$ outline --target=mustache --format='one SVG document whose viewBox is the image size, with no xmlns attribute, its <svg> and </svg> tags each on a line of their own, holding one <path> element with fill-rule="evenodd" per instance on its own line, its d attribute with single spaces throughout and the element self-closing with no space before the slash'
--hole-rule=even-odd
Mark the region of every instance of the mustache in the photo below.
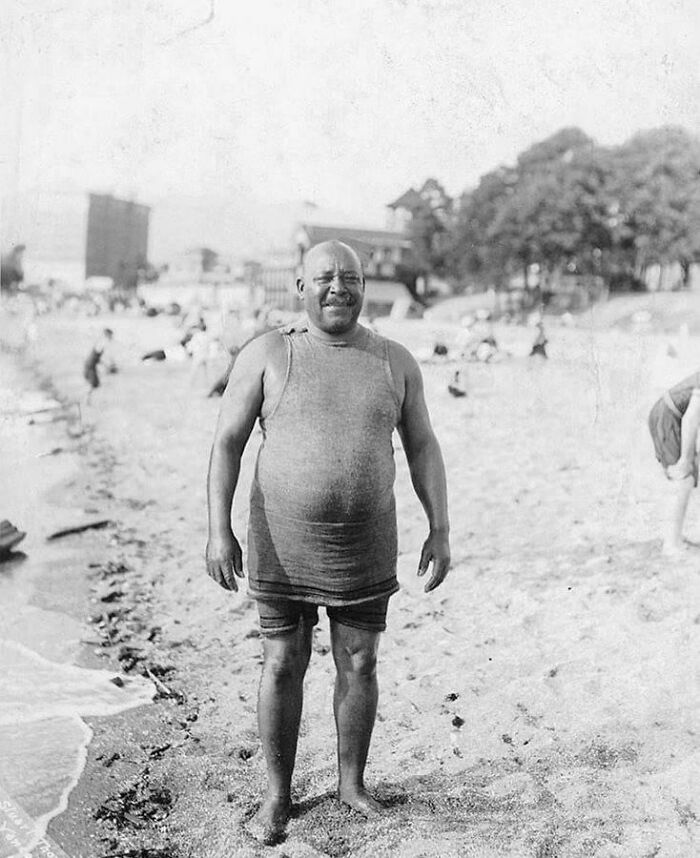
<svg viewBox="0 0 700 858">
<path fill-rule="evenodd" d="M 350 306 L 354 305 L 355 301 L 350 297 L 345 298 L 333 298 L 327 299 L 323 301 L 323 306 Z"/>
</svg>

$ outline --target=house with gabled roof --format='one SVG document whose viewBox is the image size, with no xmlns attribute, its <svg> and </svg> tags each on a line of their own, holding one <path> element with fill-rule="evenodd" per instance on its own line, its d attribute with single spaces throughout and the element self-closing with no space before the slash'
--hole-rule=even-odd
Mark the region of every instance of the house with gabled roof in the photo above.
<svg viewBox="0 0 700 858">
<path fill-rule="evenodd" d="M 414 216 L 415 212 L 425 206 L 426 202 L 419 192 L 411 187 L 393 202 L 387 205 L 387 228 L 394 230 L 398 230 L 405 232 L 408 228 Z"/>
</svg>

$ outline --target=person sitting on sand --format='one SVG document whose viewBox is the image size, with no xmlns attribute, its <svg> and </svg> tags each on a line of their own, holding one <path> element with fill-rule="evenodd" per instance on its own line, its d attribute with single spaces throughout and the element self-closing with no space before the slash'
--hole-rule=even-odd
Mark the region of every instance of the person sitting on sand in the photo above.
<svg viewBox="0 0 700 858">
<path fill-rule="evenodd" d="M 461 373 L 459 370 L 455 372 L 452 382 L 448 386 L 449 393 L 454 397 L 459 398 L 467 396 L 467 392 L 461 378 Z"/>
<path fill-rule="evenodd" d="M 650 412 L 648 423 L 654 445 L 656 457 L 663 467 L 668 478 L 676 483 L 677 488 L 671 514 L 663 540 L 663 553 L 674 556 L 687 546 L 681 534 L 691 491 L 698 483 L 697 441 L 700 424 L 700 372 L 696 372 L 667 390 L 655 404 Z"/>
<path fill-rule="evenodd" d="M 106 356 L 108 349 L 113 337 L 113 331 L 109 328 L 105 328 L 101 336 L 91 350 L 84 364 L 83 375 L 88 384 L 88 390 L 86 401 L 89 405 L 92 394 L 100 385 L 100 378 L 97 367 Z M 114 366 L 113 362 L 110 362 L 110 366 Z"/>
<path fill-rule="evenodd" d="M 263 663 L 258 702 L 259 731 L 267 766 L 268 791 L 248 830 L 267 845 L 282 839 L 291 810 L 290 795 L 302 707 L 303 682 L 311 654 L 313 628 L 318 620 L 318 606 L 324 606 L 330 619 L 331 644 L 336 671 L 334 710 L 338 741 L 338 798 L 367 817 L 382 808 L 364 786 L 364 771 L 377 709 L 376 659 L 381 632 L 385 629 L 388 600 L 399 588 L 396 576 L 397 548 L 392 433 L 400 431 L 414 487 L 430 523 L 417 568 L 421 577 L 433 563 L 425 592 L 436 589 L 448 573 L 450 558 L 445 470 L 440 449 L 429 420 L 418 363 L 406 349 L 358 324 L 366 283 L 356 251 L 339 241 L 316 244 L 306 255 L 297 291 L 306 312 L 306 320 L 256 337 L 238 355 L 224 396 L 211 454 L 208 480 L 209 536 L 206 552 L 208 574 L 225 589 L 236 590 L 244 572 L 241 548 L 231 529 L 231 509 L 243 452 L 257 419 L 264 430 L 250 495 L 248 538 L 248 591 L 257 602 L 263 639 Z"/>
</svg>

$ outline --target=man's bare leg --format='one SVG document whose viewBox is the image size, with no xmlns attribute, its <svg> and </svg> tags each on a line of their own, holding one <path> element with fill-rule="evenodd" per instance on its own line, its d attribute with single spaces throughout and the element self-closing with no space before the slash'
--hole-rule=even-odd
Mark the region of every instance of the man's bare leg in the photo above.
<svg viewBox="0 0 700 858">
<path fill-rule="evenodd" d="M 664 538 L 662 551 L 665 555 L 670 556 L 677 554 L 684 549 L 685 545 L 682 535 L 683 525 L 691 492 L 694 486 L 694 478 L 692 474 L 682 479 L 676 481 L 676 492 L 671 515 Z"/>
<path fill-rule="evenodd" d="M 331 620 L 331 638 L 333 655 L 337 671 L 334 696 L 334 711 L 337 731 L 339 779 L 338 794 L 340 800 L 354 809 L 368 816 L 377 814 L 383 808 L 364 788 L 364 771 L 377 710 L 378 690 L 376 671 L 376 661 L 380 633 L 352 628 Z"/>
<path fill-rule="evenodd" d="M 265 639 L 263 645 L 264 660 L 258 696 L 258 717 L 259 733 L 267 765 L 268 789 L 260 808 L 251 823 L 251 832 L 264 842 L 273 843 L 284 834 L 291 807 L 291 782 L 295 760 L 300 720 L 303 702 L 303 682 L 311 651 L 312 627 L 301 618 L 296 632 Z"/>
</svg>

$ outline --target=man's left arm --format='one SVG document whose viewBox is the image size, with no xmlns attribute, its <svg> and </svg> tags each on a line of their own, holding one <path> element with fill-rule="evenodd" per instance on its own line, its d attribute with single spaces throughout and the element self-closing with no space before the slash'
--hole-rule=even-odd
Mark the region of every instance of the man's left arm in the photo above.
<svg viewBox="0 0 700 858">
<path fill-rule="evenodd" d="M 392 354 L 392 368 L 398 381 L 403 383 L 403 395 L 400 421 L 398 427 L 406 455 L 414 488 L 428 518 L 429 533 L 422 549 L 418 571 L 419 576 L 423 576 L 432 560 L 432 574 L 424 588 L 427 593 L 439 586 L 446 576 L 450 565 L 449 524 L 445 468 L 439 444 L 432 428 L 424 396 L 422 376 L 416 360 L 402 347 L 396 347 Z"/>
</svg>

